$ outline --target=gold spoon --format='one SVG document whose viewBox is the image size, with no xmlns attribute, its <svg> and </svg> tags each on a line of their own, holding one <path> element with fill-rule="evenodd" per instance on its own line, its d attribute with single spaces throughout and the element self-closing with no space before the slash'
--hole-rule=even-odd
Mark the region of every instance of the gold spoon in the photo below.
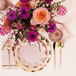
<svg viewBox="0 0 76 76">
<path fill-rule="evenodd" d="M 62 48 L 64 47 L 64 43 L 62 41 L 57 44 L 57 45 L 60 49 L 60 67 L 61 69 L 62 59 Z"/>
</svg>

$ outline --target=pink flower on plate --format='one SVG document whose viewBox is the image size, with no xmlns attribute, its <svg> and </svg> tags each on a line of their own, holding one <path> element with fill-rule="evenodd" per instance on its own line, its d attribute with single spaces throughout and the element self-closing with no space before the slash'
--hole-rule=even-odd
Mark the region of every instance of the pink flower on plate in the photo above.
<svg viewBox="0 0 76 76">
<path fill-rule="evenodd" d="M 49 21 L 51 17 L 51 15 L 47 8 L 42 7 L 38 7 L 40 8 L 35 9 L 33 13 L 33 17 L 36 23 L 36 24 L 40 24 L 43 25 L 48 24 Z"/>
<path fill-rule="evenodd" d="M 67 12 L 67 8 L 64 6 L 60 6 L 57 12 L 58 14 L 62 16 L 63 14 L 64 16 Z"/>
</svg>

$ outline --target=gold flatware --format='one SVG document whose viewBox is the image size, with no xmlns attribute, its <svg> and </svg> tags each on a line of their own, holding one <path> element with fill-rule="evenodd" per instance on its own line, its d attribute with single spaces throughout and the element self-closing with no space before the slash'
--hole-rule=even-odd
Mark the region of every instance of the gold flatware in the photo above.
<svg viewBox="0 0 76 76">
<path fill-rule="evenodd" d="M 9 56 L 9 67 L 10 65 L 10 51 L 11 47 L 11 43 L 10 40 L 7 44 L 7 48 Z"/>
</svg>

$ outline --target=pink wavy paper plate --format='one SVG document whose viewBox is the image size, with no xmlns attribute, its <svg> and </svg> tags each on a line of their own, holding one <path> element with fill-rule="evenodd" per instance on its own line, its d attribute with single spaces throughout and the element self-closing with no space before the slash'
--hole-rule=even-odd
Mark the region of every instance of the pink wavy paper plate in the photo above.
<svg viewBox="0 0 76 76">
<path fill-rule="evenodd" d="M 41 43 L 40 41 L 38 46 L 38 43 L 37 42 L 33 43 L 31 43 L 31 45 L 27 42 L 23 43 L 21 43 L 19 47 L 19 45 L 15 47 L 17 48 L 15 49 L 14 53 L 14 57 L 16 62 L 19 67 L 26 71 L 33 72 L 39 71 L 40 70 L 44 68 L 49 61 L 50 59 L 50 54 L 51 50 L 48 50 L 51 48 L 48 48 L 49 46 L 46 47 L 46 44 L 44 43 L 43 42 Z M 40 45 L 40 49 L 39 50 L 39 45 Z M 40 50 L 41 48 L 41 52 Z M 43 43 L 43 46 L 42 44 Z"/>
</svg>

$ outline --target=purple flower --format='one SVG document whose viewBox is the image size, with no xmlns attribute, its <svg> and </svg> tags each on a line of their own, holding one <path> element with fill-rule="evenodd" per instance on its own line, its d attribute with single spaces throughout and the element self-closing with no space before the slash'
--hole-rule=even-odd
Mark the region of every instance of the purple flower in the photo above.
<svg viewBox="0 0 76 76">
<path fill-rule="evenodd" d="M 35 42 L 37 40 L 38 36 L 37 32 L 33 31 L 31 31 L 29 32 L 27 37 L 28 41 L 33 42 Z"/>
<path fill-rule="evenodd" d="M 57 28 L 55 24 L 51 24 L 51 22 L 48 26 L 50 27 L 47 29 L 48 32 L 53 33 L 55 32 Z"/>
<path fill-rule="evenodd" d="M 8 12 L 7 15 L 8 19 L 11 21 L 15 20 L 17 17 L 17 13 L 16 12 L 12 10 L 13 11 Z"/>
<path fill-rule="evenodd" d="M 29 12 L 28 14 L 29 11 L 30 10 L 22 6 L 20 10 L 20 15 L 23 19 L 27 19 L 29 16 Z"/>
<path fill-rule="evenodd" d="M 45 0 L 46 5 L 47 4 L 50 4 L 53 0 Z"/>
<path fill-rule="evenodd" d="M 19 0 L 23 3 L 30 1 L 28 0 Z"/>
</svg>

